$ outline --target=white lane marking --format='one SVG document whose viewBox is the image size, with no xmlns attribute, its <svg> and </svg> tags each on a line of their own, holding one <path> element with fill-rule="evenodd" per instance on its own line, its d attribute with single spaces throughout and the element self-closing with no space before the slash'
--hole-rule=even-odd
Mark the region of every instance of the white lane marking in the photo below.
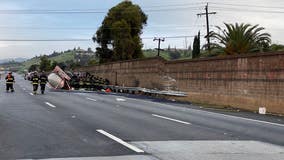
<svg viewBox="0 0 284 160">
<path fill-rule="evenodd" d="M 138 153 L 144 153 L 144 151 L 124 141 L 117 137 L 110 134 L 103 130 L 99 129 L 96 131 L 98 132 L 115 141 L 128 148 Z"/>
<path fill-rule="evenodd" d="M 126 100 L 127 99 L 120 98 L 116 98 L 116 101 L 121 102 L 125 102 Z"/>
<path fill-rule="evenodd" d="M 97 100 L 90 98 L 87 97 L 86 99 L 92 101 L 96 102 Z"/>
<path fill-rule="evenodd" d="M 176 122 L 188 125 L 192 124 L 191 123 L 179 120 L 171 118 L 158 115 L 154 114 L 152 114 L 152 116 L 164 119 Z"/>
<path fill-rule="evenodd" d="M 56 106 L 48 102 L 45 102 L 45 104 L 53 108 L 56 108 Z"/>
<path fill-rule="evenodd" d="M 75 93 L 73 94 L 80 95 L 88 95 L 85 93 Z"/>
<path fill-rule="evenodd" d="M 229 115 L 218 113 L 217 113 L 206 111 L 190 108 L 186 108 L 189 110 L 198 111 L 196 112 L 201 112 L 214 115 L 219 116 L 223 116 L 225 117 L 238 119 L 250 121 L 254 122 L 267 124 L 272 125 L 283 127 L 284 127 L 284 124 L 275 123 L 266 121 L 259 120 L 247 118 L 235 116 Z M 140 100 L 131 98 L 127 98 L 127 99 L 137 101 L 149 103 L 157 105 L 163 105 L 167 107 L 171 107 L 173 106 L 161 103 L 153 102 L 152 101 Z"/>
<path fill-rule="evenodd" d="M 245 120 L 255 122 L 267 124 L 273 125 L 277 126 L 284 127 L 284 124 L 282 124 L 270 122 L 259 120 L 247 118 L 234 116 L 230 115 L 228 115 L 217 113 L 212 113 L 214 114 L 218 114 L 223 116 L 226 117 L 232 118 Z M 209 113 L 211 113 L 210 111 Z"/>
<path fill-rule="evenodd" d="M 35 94 L 32 93 L 28 93 L 32 96 Z"/>
</svg>

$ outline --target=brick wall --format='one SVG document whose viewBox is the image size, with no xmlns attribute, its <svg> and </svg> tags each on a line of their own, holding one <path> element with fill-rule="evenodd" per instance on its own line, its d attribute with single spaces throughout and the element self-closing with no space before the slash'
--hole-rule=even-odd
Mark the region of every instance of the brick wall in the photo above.
<svg viewBox="0 0 284 160">
<path fill-rule="evenodd" d="M 275 53 L 270 53 L 242 56 L 233 56 L 221 58 L 212 58 L 193 60 L 166 61 L 160 58 L 153 58 L 112 63 L 90 67 L 80 68 L 81 71 L 88 71 L 110 80 L 112 84 L 131 86 L 137 86 L 149 88 L 163 88 L 163 77 L 167 76 L 176 80 L 176 85 L 179 90 L 188 92 L 188 97 L 182 100 L 204 103 L 222 105 L 228 105 L 234 107 L 252 110 L 258 110 L 259 107 L 266 107 L 269 112 L 284 114 L 284 52 L 279 52 Z"/>
</svg>

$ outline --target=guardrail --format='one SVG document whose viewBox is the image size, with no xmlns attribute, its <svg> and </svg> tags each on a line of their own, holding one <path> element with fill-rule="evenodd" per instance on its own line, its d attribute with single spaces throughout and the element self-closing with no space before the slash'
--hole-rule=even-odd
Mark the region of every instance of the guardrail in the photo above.
<svg viewBox="0 0 284 160">
<path fill-rule="evenodd" d="M 112 92 L 120 93 L 137 94 L 141 94 L 153 96 L 163 95 L 166 96 L 186 97 L 187 93 L 186 92 L 176 91 L 164 90 L 150 89 L 138 87 L 125 87 L 121 86 L 107 85 L 102 85 L 101 87 L 105 90 L 108 88 L 112 90 Z M 95 92 L 92 90 L 81 89 L 79 90 L 70 90 L 68 91 L 75 92 L 77 91 L 82 92 L 86 92 L 90 93 Z M 54 89 L 56 88 L 48 87 L 51 89 L 55 91 L 61 92 L 65 92 L 69 90 L 58 89 Z"/>
<path fill-rule="evenodd" d="M 110 88 L 113 92 L 128 93 L 132 94 L 136 94 L 141 93 L 139 94 L 154 95 L 162 95 L 169 96 L 186 97 L 187 95 L 187 93 L 179 91 L 162 90 L 150 89 L 138 87 L 128 87 L 118 86 L 106 85 L 102 87 L 105 89 Z"/>
</svg>

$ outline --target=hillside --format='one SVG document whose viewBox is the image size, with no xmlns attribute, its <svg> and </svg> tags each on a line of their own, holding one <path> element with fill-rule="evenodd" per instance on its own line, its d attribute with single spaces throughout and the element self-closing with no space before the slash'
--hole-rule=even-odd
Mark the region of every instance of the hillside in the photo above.
<svg viewBox="0 0 284 160">
<path fill-rule="evenodd" d="M 72 63 L 77 63 L 81 65 L 81 66 L 88 65 L 88 62 L 93 59 L 96 59 L 93 51 L 86 51 L 78 48 L 78 49 L 63 51 L 65 52 L 53 52 L 52 54 L 48 55 L 49 60 L 54 61 L 58 63 L 66 63 L 64 64 L 69 65 Z M 192 58 L 191 57 L 191 51 L 187 50 L 177 49 L 166 49 L 162 51 L 161 50 L 160 56 L 167 60 L 186 59 Z M 40 63 L 40 58 L 41 57 L 37 56 L 33 58 L 28 60 L 27 60 L 21 64 L 21 71 L 27 70 L 31 65 L 38 64 Z M 157 50 L 151 49 L 146 49 L 148 50 L 143 50 L 143 53 L 145 57 L 153 57 L 157 56 Z"/>
<path fill-rule="evenodd" d="M 59 63 L 69 61 L 73 61 L 75 57 L 76 53 L 72 51 L 68 51 L 70 52 L 65 52 L 56 56 L 49 56 L 49 58 L 51 61 L 55 61 Z M 39 64 L 40 62 L 40 57 L 35 57 L 33 58 L 28 60 L 22 63 L 24 69 L 28 69 L 31 65 L 35 64 Z"/>
<path fill-rule="evenodd" d="M 52 62 L 50 63 L 57 62 L 58 65 L 61 65 L 69 67 L 75 65 L 83 66 L 88 65 L 89 61 L 95 59 L 95 53 L 89 48 L 86 50 L 82 49 L 79 47 L 71 50 L 70 49 L 65 51 L 59 52 L 54 51 L 52 54 L 47 55 L 48 59 Z M 36 56 L 36 57 L 29 59 L 22 63 L 22 67 L 21 71 L 27 70 L 31 67 L 30 66 L 37 64 L 36 65 L 40 64 L 40 60 L 41 56 Z"/>
<path fill-rule="evenodd" d="M 19 62 L 19 63 L 23 62 L 27 60 L 26 58 L 9 58 L 7 59 L 0 59 L 0 64 L 12 62 Z"/>
</svg>

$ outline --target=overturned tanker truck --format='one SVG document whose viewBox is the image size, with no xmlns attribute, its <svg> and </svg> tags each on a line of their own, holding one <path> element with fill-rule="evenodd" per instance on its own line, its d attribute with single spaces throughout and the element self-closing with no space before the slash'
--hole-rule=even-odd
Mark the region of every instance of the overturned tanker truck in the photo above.
<svg viewBox="0 0 284 160">
<path fill-rule="evenodd" d="M 71 88 L 69 84 L 70 79 L 71 80 L 70 76 L 63 71 L 59 66 L 56 66 L 54 70 L 49 74 L 48 78 L 50 86 L 55 89 L 63 89 L 70 90 Z"/>
<path fill-rule="evenodd" d="M 80 90 L 97 91 L 104 90 L 108 88 L 110 84 L 109 80 L 98 77 L 87 72 L 78 72 L 72 73 L 67 71 L 63 71 L 59 66 L 56 66 L 54 70 L 49 74 L 48 78 L 50 87 L 54 88 L 55 89 L 74 90 Z"/>
</svg>

